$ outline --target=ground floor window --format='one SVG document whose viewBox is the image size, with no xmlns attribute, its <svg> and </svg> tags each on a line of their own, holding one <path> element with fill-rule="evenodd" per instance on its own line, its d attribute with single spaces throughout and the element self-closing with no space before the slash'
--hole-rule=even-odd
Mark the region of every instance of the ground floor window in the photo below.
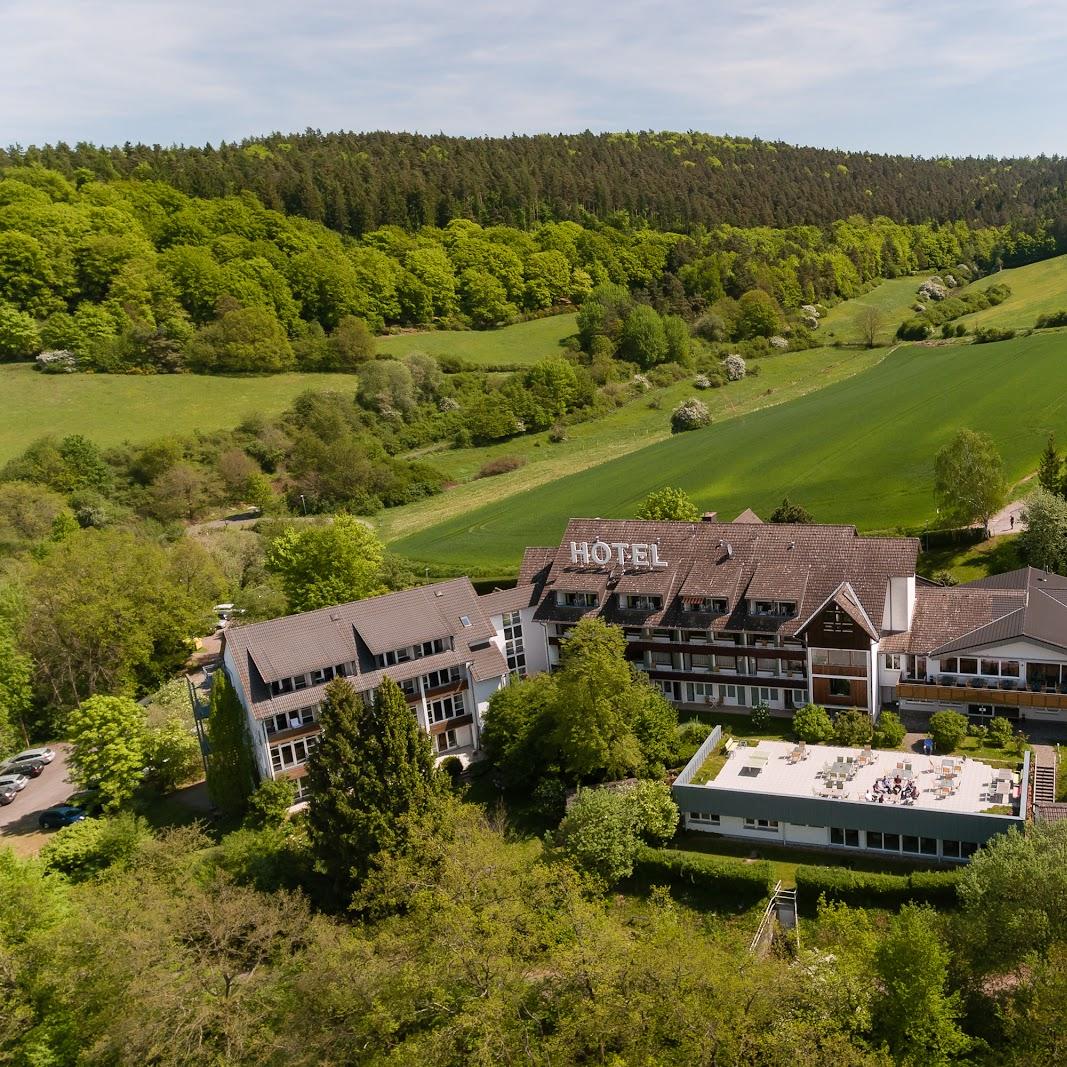
<svg viewBox="0 0 1067 1067">
<path fill-rule="evenodd" d="M 688 812 L 690 821 L 720 826 L 720 816 L 716 814 L 712 814 L 696 812 Z"/>
<path fill-rule="evenodd" d="M 746 818 L 744 820 L 744 828 L 768 831 L 778 831 L 779 824 L 777 820 L 758 819 Z"/>
<path fill-rule="evenodd" d="M 455 730 L 447 730 L 435 736 L 435 743 L 437 752 L 440 753 L 459 747 Z"/>
<path fill-rule="evenodd" d="M 792 695 L 792 700 L 795 705 L 804 705 L 807 701 L 807 691 L 802 689 L 795 689 L 791 691 Z"/>
<path fill-rule="evenodd" d="M 754 703 L 763 702 L 768 704 L 778 699 L 778 690 L 765 687 L 753 688 L 753 694 L 755 698 Z"/>
<path fill-rule="evenodd" d="M 842 845 L 848 847 L 859 847 L 860 843 L 859 838 L 859 831 L 852 829 L 846 829 L 830 827 L 830 843 L 836 845 Z"/>
<path fill-rule="evenodd" d="M 851 687 L 850 683 L 847 679 L 831 678 L 829 681 L 829 692 L 831 696 L 840 697 L 848 697 L 851 693 Z"/>
<path fill-rule="evenodd" d="M 725 703 L 736 704 L 739 702 L 738 697 L 738 686 L 734 685 L 720 685 L 719 690 L 720 696 Z"/>
</svg>

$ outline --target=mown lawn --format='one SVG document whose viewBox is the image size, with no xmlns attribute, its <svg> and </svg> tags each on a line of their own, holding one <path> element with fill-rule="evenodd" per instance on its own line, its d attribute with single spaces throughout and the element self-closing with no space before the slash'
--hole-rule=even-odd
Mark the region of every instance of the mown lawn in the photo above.
<svg viewBox="0 0 1067 1067">
<path fill-rule="evenodd" d="M 447 563 L 477 573 L 514 574 L 525 546 L 556 544 L 569 516 L 627 517 L 653 488 L 674 484 L 689 493 L 699 507 L 731 517 L 748 506 L 765 515 L 786 495 L 804 504 L 819 522 L 852 523 L 869 532 L 921 527 L 934 519 L 933 457 L 960 427 L 977 427 L 992 435 L 1004 457 L 1007 476 L 1014 481 L 1033 469 L 1050 431 L 1067 438 L 1067 342 L 1061 335 L 1041 334 L 996 344 L 900 348 L 866 371 L 786 402 L 649 445 L 622 457 L 476 509 L 469 498 L 461 512 L 436 525 L 395 541 L 392 549 L 415 559 Z"/>
<path fill-rule="evenodd" d="M 977 543 L 933 548 L 921 552 L 918 565 L 918 572 L 928 578 L 945 570 L 962 583 L 1015 569 L 1023 565 L 1019 552 L 1019 534 L 1003 534 Z"/>
<path fill-rule="evenodd" d="M 0 463 L 18 454 L 34 439 L 49 434 L 83 434 L 103 447 L 142 442 L 170 434 L 205 432 L 233 428 L 247 415 L 258 412 L 271 416 L 281 413 L 304 390 L 336 390 L 354 394 L 356 377 L 342 374 L 286 374 L 256 377 L 212 377 L 196 375 L 52 375 L 39 373 L 29 364 L 0 364 Z"/>
<path fill-rule="evenodd" d="M 560 352 L 560 341 L 576 332 L 576 315 L 572 313 L 546 317 L 493 330 L 465 331 L 431 331 L 390 335 L 378 338 L 378 352 L 399 358 L 411 352 L 421 352 L 434 356 L 453 356 L 470 363 L 488 366 L 530 364 Z"/>
</svg>

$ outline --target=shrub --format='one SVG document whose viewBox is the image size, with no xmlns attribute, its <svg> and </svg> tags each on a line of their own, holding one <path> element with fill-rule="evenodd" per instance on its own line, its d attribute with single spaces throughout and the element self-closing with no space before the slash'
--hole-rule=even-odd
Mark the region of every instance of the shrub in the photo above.
<svg viewBox="0 0 1067 1067">
<path fill-rule="evenodd" d="M 486 478 L 504 474 L 521 468 L 526 465 L 527 459 L 522 456 L 501 456 L 483 463 L 476 476 L 478 478 Z"/>
<path fill-rule="evenodd" d="M 667 885 L 679 888 L 693 888 L 741 907 L 750 906 L 765 897 L 773 887 L 775 881 L 771 864 L 762 860 L 749 863 L 740 859 L 710 856 L 698 853 L 644 847 L 640 849 L 634 863 L 633 878 L 649 885 Z"/>
<path fill-rule="evenodd" d="M 703 390 L 706 389 L 711 388 L 711 382 L 706 375 L 701 374 L 695 378 L 693 384 L 695 388 Z"/>
<path fill-rule="evenodd" d="M 812 743 L 816 743 L 827 740 L 833 735 L 833 725 L 825 708 L 816 704 L 808 703 L 795 712 L 792 722 L 793 731 L 797 739 Z"/>
<path fill-rule="evenodd" d="M 972 723 L 968 725 L 967 735 L 984 742 L 988 734 L 988 728 L 984 725 Z"/>
<path fill-rule="evenodd" d="M 245 821 L 248 826 L 257 829 L 280 826 L 287 820 L 289 809 L 296 803 L 296 789 L 293 781 L 285 778 L 263 780 L 249 798 Z"/>
<path fill-rule="evenodd" d="M 872 743 L 875 747 L 892 749 L 898 747 L 903 741 L 906 734 L 906 729 L 897 715 L 891 711 L 883 711 L 880 716 L 872 738 Z"/>
<path fill-rule="evenodd" d="M 1036 321 L 1035 328 L 1041 329 L 1046 328 L 1053 328 L 1067 326 L 1067 310 L 1061 310 L 1056 312 L 1040 315 Z"/>
<path fill-rule="evenodd" d="M 539 780 L 532 793 L 531 797 L 535 810 L 544 820 L 554 826 L 558 825 L 565 812 L 567 788 L 561 779 L 554 777 L 546 777 Z"/>
<path fill-rule="evenodd" d="M 710 414 L 706 406 L 700 401 L 694 398 L 690 398 L 673 410 L 671 418 L 671 429 L 673 434 L 702 428 L 710 423 Z"/>
<path fill-rule="evenodd" d="M 942 710 L 931 715 L 929 723 L 929 732 L 938 752 L 947 753 L 958 747 L 967 734 L 968 724 L 967 717 L 958 712 L 947 710 Z"/>
<path fill-rule="evenodd" d="M 1012 339 L 1017 335 L 1014 329 L 990 327 L 977 327 L 975 331 L 973 343 L 977 344 L 994 343 Z"/>
<path fill-rule="evenodd" d="M 760 701 L 753 708 L 750 717 L 751 724 L 754 729 L 762 731 L 768 726 L 771 717 L 770 712 L 770 708 L 766 702 Z"/>
<path fill-rule="evenodd" d="M 940 906 L 953 906 L 956 902 L 956 887 L 963 871 L 957 870 L 926 872 L 917 871 L 906 874 L 872 873 L 850 870 L 846 868 L 802 865 L 796 869 L 797 898 L 804 910 L 813 913 L 820 897 L 852 906 L 871 906 L 895 909 L 908 902 L 934 904 Z"/>
<path fill-rule="evenodd" d="M 833 740 L 837 745 L 857 747 L 868 744 L 872 741 L 873 730 L 870 718 L 865 712 L 853 708 L 838 712 L 833 725 Z"/>
<path fill-rule="evenodd" d="M 987 732 L 989 743 L 997 747 L 1004 748 L 1010 744 L 1013 731 L 1011 722 L 1007 718 L 996 716 L 989 721 Z"/>
<path fill-rule="evenodd" d="M 746 375 L 746 361 L 738 354 L 734 353 L 726 356 L 722 362 L 725 375 L 729 381 L 738 381 L 743 379 Z"/>
<path fill-rule="evenodd" d="M 568 439 L 568 434 L 565 426 L 561 424 L 557 423 L 550 430 L 548 434 L 548 441 L 551 443 L 565 443 Z"/>
<path fill-rule="evenodd" d="M 662 781 L 645 780 L 637 783 L 624 794 L 633 814 L 635 828 L 647 843 L 667 842 L 673 837 L 679 823 L 679 812 L 671 794 L 670 788 Z"/>
<path fill-rule="evenodd" d="M 457 785 L 463 772 L 463 763 L 457 756 L 448 756 L 438 766 L 438 770 L 447 777 L 454 788 Z"/>
<path fill-rule="evenodd" d="M 88 819 L 70 825 L 59 830 L 42 849 L 40 855 L 46 870 L 60 873 L 75 881 L 85 880 L 114 865 L 125 864 L 141 846 L 152 837 L 146 821 L 127 812 L 112 817 Z"/>
<path fill-rule="evenodd" d="M 908 340 L 917 341 L 927 339 L 931 333 L 931 324 L 923 318 L 914 317 L 906 320 L 898 327 L 897 336 L 898 340 Z"/>
<path fill-rule="evenodd" d="M 696 721 L 690 721 L 679 725 L 678 730 L 679 741 L 688 745 L 695 745 L 699 746 L 707 737 L 709 733 L 708 727 L 703 723 Z"/>
<path fill-rule="evenodd" d="M 606 886 L 611 886 L 631 874 L 641 845 L 635 828 L 632 810 L 623 794 L 603 789 L 587 789 L 580 793 L 553 837 L 553 842 L 562 854 L 577 868 L 589 874 Z"/>
</svg>

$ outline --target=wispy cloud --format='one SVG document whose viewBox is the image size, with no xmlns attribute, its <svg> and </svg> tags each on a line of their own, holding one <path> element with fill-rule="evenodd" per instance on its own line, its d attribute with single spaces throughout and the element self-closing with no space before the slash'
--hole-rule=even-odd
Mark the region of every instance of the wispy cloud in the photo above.
<svg viewBox="0 0 1067 1067">
<path fill-rule="evenodd" d="M 5 40 L 5 91 L 0 94 L 0 141 L 30 143 L 59 140 L 215 142 L 273 130 L 386 128 L 478 134 L 578 129 L 689 128 L 756 134 L 802 142 L 932 154 L 970 152 L 1002 154 L 1062 150 L 1067 123 L 1058 104 L 1067 88 L 1067 24 L 1061 4 L 1016 0 L 1008 11 L 991 0 L 923 0 L 755 0 L 749 3 L 685 0 L 577 0 L 567 6 L 542 0 L 401 0 L 397 2 L 244 0 L 0 0 Z"/>
</svg>

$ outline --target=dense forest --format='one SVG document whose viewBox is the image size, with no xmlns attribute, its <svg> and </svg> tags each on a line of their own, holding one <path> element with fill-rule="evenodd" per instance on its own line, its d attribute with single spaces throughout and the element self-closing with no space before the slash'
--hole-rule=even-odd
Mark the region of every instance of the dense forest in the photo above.
<svg viewBox="0 0 1067 1067">
<path fill-rule="evenodd" d="M 465 217 L 486 225 L 506 224 L 526 229 L 543 221 L 608 221 L 620 211 L 660 229 L 685 231 L 725 223 L 740 226 L 826 225 L 852 214 L 913 222 L 965 220 L 989 226 L 1064 216 L 1063 191 L 1067 176 L 1067 159 L 1058 157 L 925 159 L 816 148 L 690 132 L 593 133 L 477 138 L 390 133 L 323 133 L 311 130 L 299 135 L 277 134 L 214 147 L 170 147 L 135 145 L 107 148 L 84 144 L 9 149 L 0 153 L 0 163 L 40 163 L 72 177 L 157 179 L 193 196 L 220 197 L 251 190 L 271 209 L 302 215 L 343 233 L 361 235 L 388 224 L 413 229 Z"/>
<path fill-rule="evenodd" d="M 138 372 L 189 370 L 205 373 L 353 370 L 375 355 L 371 332 L 399 326 L 484 327 L 580 304 L 599 286 L 619 286 L 660 314 L 676 315 L 692 325 L 709 309 L 727 328 L 714 330 L 720 340 L 744 340 L 750 333 L 734 329 L 734 302 L 757 290 L 773 305 L 760 334 L 766 337 L 818 319 L 809 306 L 855 296 L 877 279 L 927 269 L 953 272 L 963 280 L 1003 264 L 1011 265 L 1052 254 L 1060 247 L 1053 232 L 1037 221 L 1027 232 L 1012 226 L 972 227 L 963 222 L 906 224 L 856 216 L 825 227 L 741 228 L 724 225 L 686 235 L 652 229 L 623 215 L 608 222 L 539 222 L 526 229 L 458 219 L 409 231 L 392 224 L 363 234 L 359 241 L 313 221 L 271 209 L 249 192 L 209 199 L 189 196 L 162 180 L 98 180 L 80 169 L 72 179 L 34 164 L 0 170 L 0 359 L 32 358 L 43 350 L 67 354 L 49 360 L 50 369 Z"/>
</svg>

